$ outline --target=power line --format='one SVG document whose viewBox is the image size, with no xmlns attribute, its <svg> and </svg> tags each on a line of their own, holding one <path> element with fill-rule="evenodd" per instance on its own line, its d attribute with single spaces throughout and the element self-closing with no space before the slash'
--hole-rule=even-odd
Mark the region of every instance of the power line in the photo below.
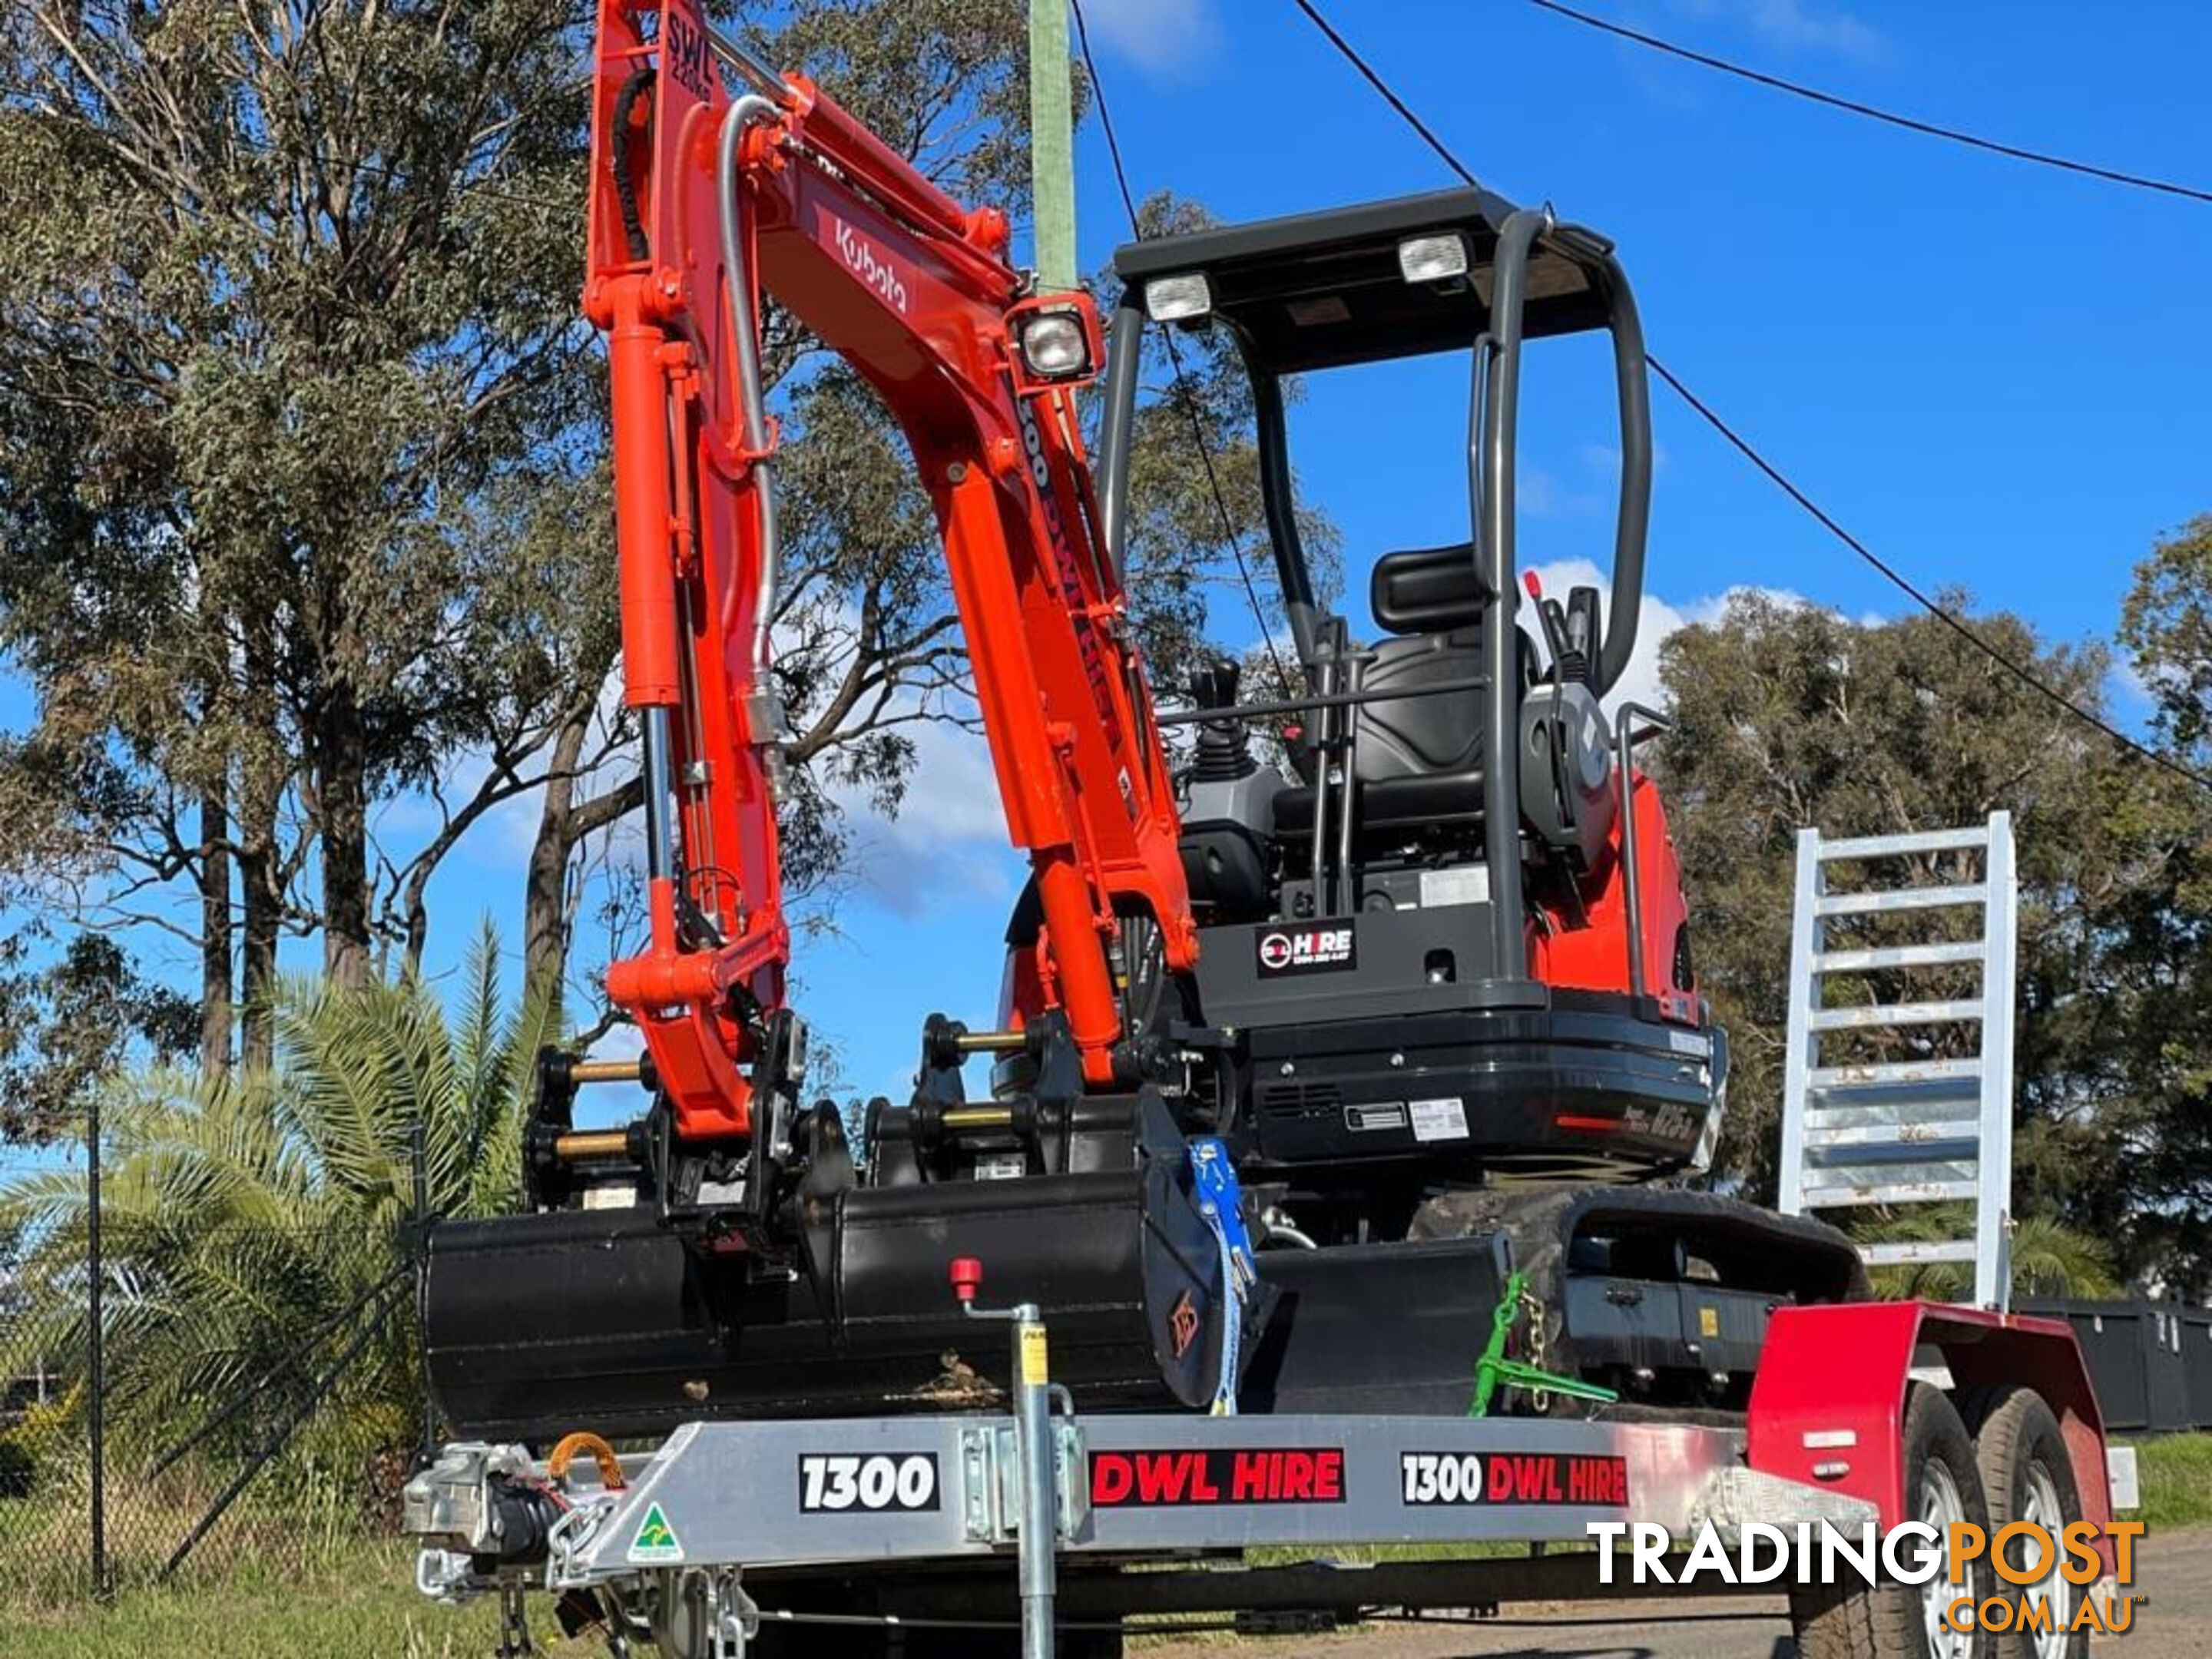
<svg viewBox="0 0 2212 1659">
<path fill-rule="evenodd" d="M 1476 177 L 1463 166 L 1425 122 L 1404 101 L 1370 64 L 1309 0 L 1294 0 L 1302 12 L 1371 86 L 1383 100 L 1469 186 L 1478 186 Z"/>
<path fill-rule="evenodd" d="M 1577 9 L 1554 0 L 1528 0 L 1531 4 L 1566 19 L 1670 56 L 1802 99 L 1908 131 L 2012 159 L 2113 183 L 2212 204 L 2212 191 L 2100 166 L 2008 143 L 1888 111 L 1733 63 Z"/>
<path fill-rule="evenodd" d="M 1731 426 L 1658 358 L 1646 351 L 1645 362 L 1686 405 L 1826 531 L 1915 603 L 2036 693 L 2153 765 L 2202 787 L 2212 789 L 2212 775 L 2153 750 L 2075 702 L 2027 667 L 2012 659 L 1850 532 L 1735 428 Z M 1464 181 L 1474 185 L 1475 177 L 1427 126 L 1419 121 L 1372 66 L 1322 15 L 1311 0 L 1292 0 L 1298 8 Z M 1532 3 L 1552 5 L 1553 0 L 1532 0 Z"/>
<path fill-rule="evenodd" d="M 2212 775 L 2148 747 L 2095 714 L 2075 702 L 2051 684 L 1990 645 L 1975 630 L 1877 555 L 1835 520 L 1705 404 L 1657 359 L 1647 353 L 1646 360 L 1654 373 L 1759 471 L 1834 537 L 1928 612 L 1991 659 L 2019 681 L 2059 708 L 2089 724 L 2140 757 L 2187 781 L 2212 789 Z"/>
<path fill-rule="evenodd" d="M 1231 554 L 1267 653 L 1284 685 L 1296 689 L 1278 649 L 1231 513 L 1195 398 L 1187 378 L 1179 347 L 1171 331 L 1164 331 L 1178 399 L 1186 414 L 1221 526 L 1222 540 Z M 1071 0 L 1079 47 L 1099 115 L 1118 189 L 1134 238 L 1144 239 L 1140 218 L 1087 33 L 1087 26 L 1080 0 Z"/>
</svg>

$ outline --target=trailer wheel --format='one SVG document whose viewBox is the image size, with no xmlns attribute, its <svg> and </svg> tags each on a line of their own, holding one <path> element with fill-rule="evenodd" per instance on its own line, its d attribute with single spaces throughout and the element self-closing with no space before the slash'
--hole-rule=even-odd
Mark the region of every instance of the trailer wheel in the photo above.
<svg viewBox="0 0 2212 1659">
<path fill-rule="evenodd" d="M 2059 1425 L 2042 1396 L 2025 1387 L 1984 1389 L 1966 1404 L 1966 1417 L 1974 1432 L 1978 1462 L 1988 1504 L 1991 1534 L 2016 1522 L 2041 1525 L 2056 1540 L 2066 1526 L 2084 1518 L 2078 1486 Z M 2000 1581 L 1997 1593 L 2009 1596 L 2020 1609 L 2041 1608 L 2051 1628 L 2039 1632 L 2014 1631 L 1996 1639 L 1997 1659 L 2087 1659 L 2089 1633 L 2066 1630 L 2080 1605 L 2082 1591 L 2065 1579 L 2057 1566 L 2065 1555 L 2059 1547 L 2046 1577 L 2023 1587 Z M 2015 1540 L 2007 1556 L 2021 1560 L 2027 1558 L 2027 1540 Z"/>
<path fill-rule="evenodd" d="M 1998 1659 L 1988 1632 L 1953 1632 L 1943 1624 L 1948 1607 L 1961 1595 L 1970 1595 L 1977 1605 L 1994 1593 L 1996 1580 L 1985 1560 L 1972 1564 L 1966 1584 L 1954 1587 L 1942 1573 L 1925 1584 L 1881 1583 L 1808 1586 L 1792 1593 L 1790 1608 L 1799 1659 Z M 1955 1521 L 1986 1526 L 1989 1516 L 1973 1444 L 1957 1411 L 1942 1391 L 1917 1382 L 1909 1389 L 1902 1425 L 1903 1462 L 1907 1517 L 1929 1522 L 1941 1531 Z"/>
</svg>

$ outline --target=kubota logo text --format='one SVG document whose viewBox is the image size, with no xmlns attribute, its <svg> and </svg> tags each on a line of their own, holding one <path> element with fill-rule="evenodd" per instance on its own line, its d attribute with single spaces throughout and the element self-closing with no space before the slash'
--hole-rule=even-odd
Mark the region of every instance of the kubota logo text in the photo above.
<svg viewBox="0 0 2212 1659">
<path fill-rule="evenodd" d="M 843 221 L 832 217 L 835 247 L 848 266 L 888 303 L 903 314 L 909 309 L 909 296 L 906 283 L 886 258 L 879 254 L 866 239 Z"/>
</svg>

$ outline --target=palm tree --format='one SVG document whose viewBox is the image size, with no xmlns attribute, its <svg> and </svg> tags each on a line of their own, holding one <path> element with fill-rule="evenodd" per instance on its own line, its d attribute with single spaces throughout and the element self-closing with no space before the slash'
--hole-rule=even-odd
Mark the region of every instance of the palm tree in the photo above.
<svg viewBox="0 0 2212 1659">
<path fill-rule="evenodd" d="M 194 1078 L 167 1068 L 117 1079 L 106 1096 L 102 1216 L 108 1424 L 126 1452 L 148 1456 L 210 1422 L 234 1444 L 254 1441 L 311 1398 L 316 1379 L 358 1339 L 360 1349 L 332 1396 L 339 1409 L 316 1412 L 314 1437 L 342 1436 L 341 1455 L 406 1443 L 418 1388 L 409 1276 L 418 1125 L 433 1214 L 482 1215 L 512 1207 L 520 1196 L 519 1127 L 533 1085 L 535 1054 L 558 1019 L 550 1006 L 503 1009 L 495 939 L 488 926 L 471 953 L 450 1003 L 419 979 L 346 988 L 307 978 L 280 981 L 270 1000 L 276 1058 L 268 1070 Z M 16 1331 L 65 1334 L 64 1352 L 81 1352 L 83 1331 L 86 1193 L 77 1173 L 55 1170 L 0 1185 L 0 1226 L 24 1229 L 18 1288 L 32 1304 Z"/>
<path fill-rule="evenodd" d="M 2121 1295 L 2109 1250 L 2099 1241 L 2045 1217 L 2030 1217 L 2016 1221 L 2009 1243 L 2015 1294 L 2052 1297 L 2098 1297 Z M 1870 1270 L 1875 1290 L 1881 1295 L 1955 1303 L 1971 1301 L 1974 1291 L 1972 1262 L 1932 1262 L 1880 1267 Z M 1966 1237 L 1970 1222 L 1957 1211 L 1941 1206 L 1927 1206 L 1895 1213 L 1855 1233 L 1862 1243 L 1938 1242 Z"/>
</svg>

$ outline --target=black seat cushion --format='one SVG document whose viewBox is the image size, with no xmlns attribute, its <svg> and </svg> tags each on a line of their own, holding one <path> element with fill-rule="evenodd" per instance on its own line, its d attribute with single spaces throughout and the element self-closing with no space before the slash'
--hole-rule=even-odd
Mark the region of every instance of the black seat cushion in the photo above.
<svg viewBox="0 0 2212 1659">
<path fill-rule="evenodd" d="M 1358 817 L 1356 844 L 1367 848 L 1378 840 L 1401 845 L 1414 837 L 1434 840 L 1440 832 L 1458 839 L 1482 826 L 1482 692 L 1471 690 L 1389 696 L 1358 706 L 1354 771 Z M 1440 633 L 1383 640 L 1374 647 L 1361 684 L 1366 691 L 1411 692 L 1424 685 L 1477 679 L 1484 674 L 1480 631 L 1472 626 Z M 1286 789 L 1274 797 L 1274 832 L 1292 840 L 1311 836 L 1314 791 L 1310 786 Z M 1516 639 L 1522 685 L 1534 679 L 1534 646 L 1523 629 Z"/>
<path fill-rule="evenodd" d="M 1424 693 L 1425 688 L 1480 678 L 1485 659 L 1479 631 L 1471 626 L 1448 632 L 1387 639 L 1375 646 L 1360 681 L 1361 691 L 1377 699 L 1358 706 L 1353 775 L 1364 783 L 1431 775 L 1479 774 L 1481 763 L 1481 694 L 1474 689 Z"/>
<path fill-rule="evenodd" d="M 1437 548 L 1404 550 L 1384 555 L 1374 565 L 1370 579 L 1370 608 L 1378 625 L 1395 635 L 1413 635 L 1468 628 L 1478 622 L 1491 595 L 1477 572 L 1472 543 L 1462 542 Z"/>
<path fill-rule="evenodd" d="M 1408 832 L 1431 829 L 1458 830 L 1481 823 L 1481 693 L 1473 689 L 1418 695 L 1423 686 L 1472 680 L 1480 676 L 1483 659 L 1478 631 L 1472 628 L 1382 641 L 1374 647 L 1360 684 L 1366 693 L 1403 693 L 1358 705 L 1353 772 L 1358 788 L 1358 834 L 1363 844 L 1374 836 L 1402 842 Z M 1309 787 L 1287 790 L 1274 798 L 1277 834 L 1295 837 L 1311 835 L 1314 791 Z"/>
</svg>

